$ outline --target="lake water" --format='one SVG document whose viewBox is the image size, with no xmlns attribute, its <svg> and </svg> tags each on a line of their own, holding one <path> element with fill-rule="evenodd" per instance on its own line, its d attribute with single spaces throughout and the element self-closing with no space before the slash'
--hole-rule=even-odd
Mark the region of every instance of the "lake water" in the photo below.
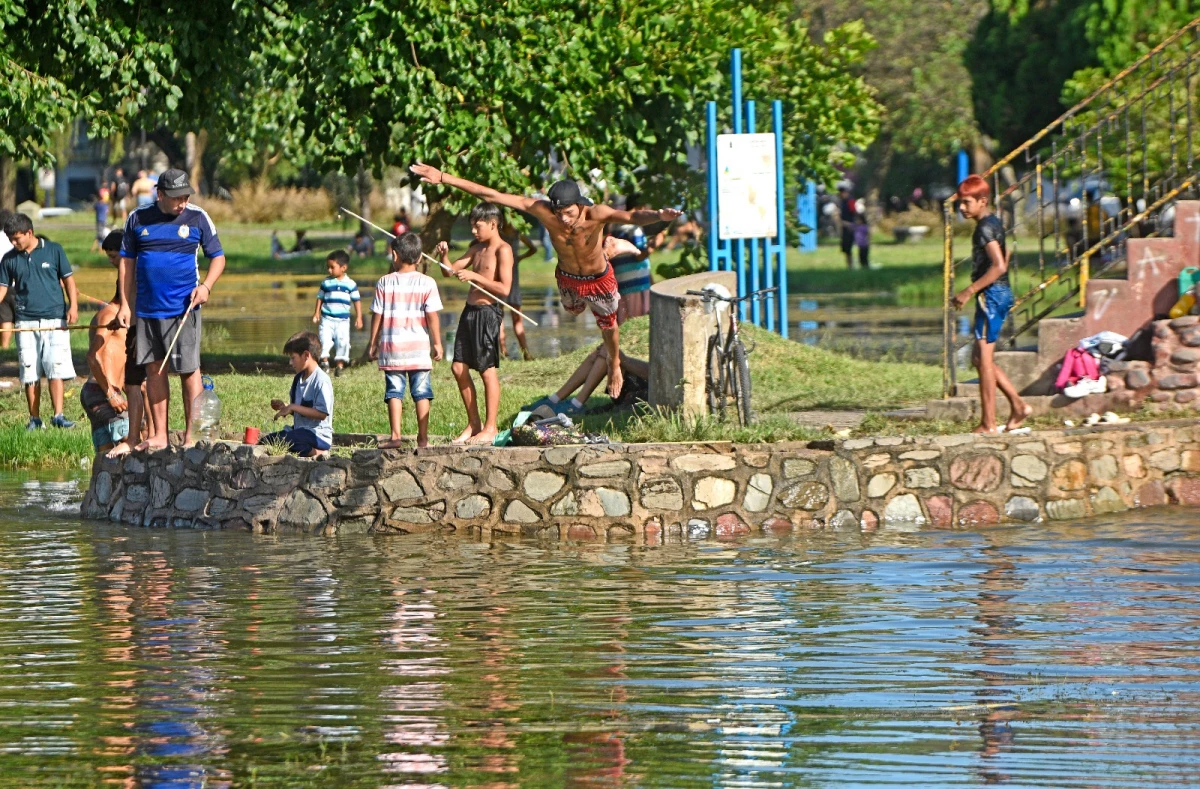
<svg viewBox="0 0 1200 789">
<path fill-rule="evenodd" d="M 1200 620 L 1196 606 L 1200 567 L 1196 511 L 1145 511 L 1116 520 L 913 533 L 826 533 L 657 547 L 473 541 L 440 536 L 323 538 L 121 528 L 77 520 L 78 482 L 6 474 L 0 484 L 0 786 L 239 787 L 611 786 L 714 787 L 961 785 L 1160 787 L 1200 783 Z"/>
</svg>

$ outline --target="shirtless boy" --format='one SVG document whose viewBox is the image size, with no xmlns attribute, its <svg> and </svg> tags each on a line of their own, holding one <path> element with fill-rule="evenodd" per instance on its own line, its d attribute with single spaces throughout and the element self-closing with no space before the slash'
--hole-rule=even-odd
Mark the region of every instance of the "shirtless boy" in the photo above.
<svg viewBox="0 0 1200 789">
<path fill-rule="evenodd" d="M 549 188 L 546 200 L 502 193 L 488 187 L 445 173 L 430 165 L 415 164 L 409 170 L 427 183 L 460 189 L 482 200 L 528 213 L 545 226 L 559 258 L 556 274 L 563 308 L 577 315 L 589 306 L 603 335 L 609 366 L 607 392 L 614 399 L 621 393 L 623 378 L 620 365 L 619 334 L 616 317 L 619 296 L 615 275 L 604 253 L 605 225 L 609 223 L 647 225 L 662 221 L 672 221 L 681 214 L 676 209 L 624 211 L 593 203 L 582 196 L 577 183 L 571 180 L 558 181 Z"/>
<path fill-rule="evenodd" d="M 468 417 L 468 426 L 454 442 L 491 445 L 498 434 L 497 422 L 500 397 L 498 370 L 501 352 L 499 339 L 503 316 L 502 307 L 472 288 L 457 328 L 452 371 L 456 379 Z M 435 250 L 443 263 L 442 274 L 475 285 L 500 298 L 507 296 L 511 287 L 513 263 L 512 247 L 501 237 L 502 212 L 496 205 L 485 202 L 475 206 L 470 215 L 471 231 L 476 241 L 465 256 L 452 264 L 449 260 L 447 242 L 440 243 Z M 471 369 L 479 372 L 484 385 L 485 421 L 481 423 Z"/>
</svg>

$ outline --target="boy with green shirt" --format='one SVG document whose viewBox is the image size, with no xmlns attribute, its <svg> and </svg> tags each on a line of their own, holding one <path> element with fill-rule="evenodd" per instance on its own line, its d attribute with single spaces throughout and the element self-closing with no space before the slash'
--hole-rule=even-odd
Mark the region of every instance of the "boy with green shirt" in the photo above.
<svg viewBox="0 0 1200 789">
<path fill-rule="evenodd" d="M 75 427 L 64 415 L 64 381 L 75 379 L 68 332 L 63 327 L 74 324 L 78 317 L 77 292 L 70 265 L 61 246 L 35 236 L 31 219 L 23 214 L 12 214 L 3 228 L 14 248 L 0 259 L 0 302 L 12 288 L 16 296 L 15 329 L 35 329 L 19 334 L 18 346 L 21 381 L 25 388 L 30 416 L 27 430 L 43 428 L 40 412 L 40 378 L 47 377 L 54 413 L 51 424 L 60 428 Z"/>
</svg>

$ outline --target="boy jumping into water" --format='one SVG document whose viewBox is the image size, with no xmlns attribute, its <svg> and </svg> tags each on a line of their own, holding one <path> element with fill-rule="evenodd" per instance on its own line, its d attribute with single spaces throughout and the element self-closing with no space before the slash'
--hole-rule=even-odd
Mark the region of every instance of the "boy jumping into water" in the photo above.
<svg viewBox="0 0 1200 789">
<path fill-rule="evenodd" d="M 662 221 L 672 221 L 682 213 L 674 209 L 622 211 L 603 205 L 595 205 L 581 194 L 577 183 L 570 180 L 559 181 L 549 188 L 546 200 L 508 194 L 445 173 L 430 165 L 415 164 L 409 170 L 427 183 L 460 189 L 482 200 L 528 213 L 544 225 L 560 260 L 556 272 L 562 306 L 576 315 L 589 306 L 602 333 L 609 366 L 607 391 L 614 399 L 621 392 L 623 380 L 620 363 L 619 334 L 616 317 L 619 300 L 617 282 L 611 266 L 604 253 L 605 225 L 609 223 L 647 225 Z"/>
<path fill-rule="evenodd" d="M 972 360 L 980 376 L 981 423 L 973 432 L 982 433 L 997 433 L 996 416 L 996 391 L 997 385 L 1009 400 L 1011 415 L 1004 429 L 1011 431 L 1019 427 L 1032 414 L 1032 408 L 1025 403 L 1004 372 L 994 362 L 995 344 L 1014 302 L 1008 274 L 1008 261 L 1003 223 L 989 208 L 990 188 L 986 180 L 977 175 L 971 175 L 960 184 L 957 193 L 962 215 L 977 222 L 972 239 L 972 284 L 957 294 L 952 301 L 959 310 L 973 297 L 978 296 L 974 326 L 975 344 Z"/>
</svg>

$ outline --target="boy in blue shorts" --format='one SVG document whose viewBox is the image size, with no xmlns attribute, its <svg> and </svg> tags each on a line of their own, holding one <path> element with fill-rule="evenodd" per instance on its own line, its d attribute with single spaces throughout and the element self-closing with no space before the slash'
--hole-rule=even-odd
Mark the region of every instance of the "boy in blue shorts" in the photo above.
<svg viewBox="0 0 1200 789">
<path fill-rule="evenodd" d="M 973 297 L 978 297 L 974 328 L 975 338 L 973 362 L 980 376 L 981 423 L 974 433 L 999 433 L 996 422 L 996 387 L 1009 399 L 1012 414 L 1003 430 L 1011 431 L 1019 427 L 1032 414 L 1032 409 L 1020 396 L 1002 369 L 994 361 L 995 344 L 1014 302 L 1008 274 L 1009 259 L 1005 244 L 1005 232 L 1002 221 L 989 208 L 990 188 L 986 180 L 977 175 L 971 175 L 960 184 L 957 193 L 962 215 L 977 222 L 972 239 L 972 284 L 956 295 L 952 301 L 959 310 Z"/>
<path fill-rule="evenodd" d="M 329 370 L 331 353 L 336 365 L 335 376 L 339 375 L 350 359 L 350 316 L 352 306 L 355 313 L 355 328 L 360 331 L 364 327 L 360 293 L 356 283 L 346 275 L 350 258 L 345 250 L 336 250 L 327 256 L 327 270 L 329 275 L 322 283 L 318 292 L 316 308 L 311 322 L 319 324 L 318 332 L 323 355 L 319 363 L 323 369 Z"/>
<path fill-rule="evenodd" d="M 263 443 L 284 443 L 289 451 L 302 457 L 316 457 L 326 454 L 331 447 L 333 438 L 332 417 L 334 398 L 332 384 L 328 376 L 318 365 L 321 347 L 318 337 L 310 332 L 301 332 L 292 336 L 284 345 L 284 353 L 288 355 L 291 367 L 296 373 L 291 384 L 289 404 L 277 399 L 271 402 L 271 406 L 276 412 L 275 419 L 293 416 L 293 426 L 261 438 Z"/>
</svg>

